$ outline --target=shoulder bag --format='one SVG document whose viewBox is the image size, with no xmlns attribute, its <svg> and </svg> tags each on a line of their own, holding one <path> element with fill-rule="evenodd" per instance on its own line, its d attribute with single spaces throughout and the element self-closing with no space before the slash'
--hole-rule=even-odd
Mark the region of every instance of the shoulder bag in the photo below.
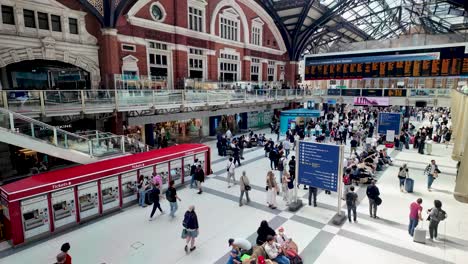
<svg viewBox="0 0 468 264">
<path fill-rule="evenodd" d="M 241 176 L 242 182 L 244 185 L 245 191 L 250 191 L 251 190 L 251 186 L 246 184 L 245 183 L 243 177 L 245 176 Z"/>
</svg>

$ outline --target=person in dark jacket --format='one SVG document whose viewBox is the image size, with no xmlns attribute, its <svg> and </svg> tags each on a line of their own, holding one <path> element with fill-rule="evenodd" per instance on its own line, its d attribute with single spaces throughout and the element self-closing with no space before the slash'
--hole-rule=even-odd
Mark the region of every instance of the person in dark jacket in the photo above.
<svg viewBox="0 0 468 264">
<path fill-rule="evenodd" d="M 205 178 L 205 174 L 203 170 L 201 165 L 198 165 L 198 166 L 195 173 L 195 178 L 197 182 L 198 188 L 199 189 L 198 194 L 201 194 L 203 192 L 202 189 L 202 183 L 203 183 Z"/>
<path fill-rule="evenodd" d="M 185 251 L 189 253 L 189 242 L 190 244 L 190 252 L 195 250 L 196 248 L 195 243 L 195 239 L 198 235 L 199 233 L 198 229 L 199 229 L 198 219 L 196 214 L 195 212 L 195 208 L 192 204 L 184 215 L 183 225 L 184 229 L 183 234 L 186 235 L 182 237 L 186 239 Z"/>
<path fill-rule="evenodd" d="M 241 166 L 240 159 L 240 151 L 239 144 L 237 143 L 234 144 L 233 153 L 233 157 L 234 161 L 233 162 L 235 166 L 236 162 L 237 160 L 238 165 Z"/>
<path fill-rule="evenodd" d="M 377 219 L 378 218 L 376 214 L 377 212 L 377 205 L 378 207 L 376 200 L 380 199 L 379 197 L 380 193 L 378 187 L 375 185 L 376 181 L 374 180 L 373 179 L 371 183 L 367 188 L 367 189 L 366 193 L 369 200 L 369 208 L 370 216 Z"/>
<path fill-rule="evenodd" d="M 263 220 L 260 225 L 260 226 L 257 231 L 258 236 L 257 237 L 256 242 L 259 246 L 263 244 L 267 241 L 267 237 L 268 235 L 275 236 L 276 234 L 274 230 L 270 227 L 269 226 L 267 221 L 265 220 Z"/>
</svg>

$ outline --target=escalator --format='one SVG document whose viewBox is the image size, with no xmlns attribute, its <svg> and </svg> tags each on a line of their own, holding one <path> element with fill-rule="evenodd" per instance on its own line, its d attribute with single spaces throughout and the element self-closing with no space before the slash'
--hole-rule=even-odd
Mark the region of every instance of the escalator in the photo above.
<svg viewBox="0 0 468 264">
<path fill-rule="evenodd" d="M 9 144 L 29 149 L 49 155 L 81 164 L 91 163 L 102 159 L 117 156 L 124 155 L 126 142 L 124 137 L 116 135 L 107 134 L 103 137 L 96 136 L 90 137 L 69 132 L 3 108 L 0 108 L 0 141 Z"/>
</svg>

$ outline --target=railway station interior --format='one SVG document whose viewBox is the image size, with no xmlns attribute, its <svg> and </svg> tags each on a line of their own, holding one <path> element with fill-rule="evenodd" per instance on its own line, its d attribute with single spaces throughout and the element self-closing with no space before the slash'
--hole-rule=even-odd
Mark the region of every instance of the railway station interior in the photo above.
<svg viewBox="0 0 468 264">
<path fill-rule="evenodd" d="M 165 263 L 234 264 L 390 263 L 468 264 L 468 154 L 468 66 L 468 1 L 459 0 L 0 0 L 0 264 L 26 263 L 113 264 Z"/>
</svg>

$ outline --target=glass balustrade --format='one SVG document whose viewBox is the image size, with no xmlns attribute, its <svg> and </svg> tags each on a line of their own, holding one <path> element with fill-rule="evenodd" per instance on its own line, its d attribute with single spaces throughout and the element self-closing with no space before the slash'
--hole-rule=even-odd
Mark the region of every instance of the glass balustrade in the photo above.
<svg viewBox="0 0 468 264">
<path fill-rule="evenodd" d="M 83 91 L 85 112 L 90 112 L 98 110 L 106 110 L 111 112 L 115 109 L 116 103 L 116 90 L 94 90 L 92 91 Z"/>
<path fill-rule="evenodd" d="M 165 107 L 177 107 L 183 105 L 217 104 L 251 102 L 261 102 L 279 100 L 303 99 L 322 96 L 341 96 L 341 89 L 309 89 L 305 90 L 287 89 L 223 89 L 201 90 L 167 90 L 134 89 L 130 90 L 85 90 L 53 91 L 0 91 L 0 105 L 20 114 L 37 115 L 57 115 L 81 112 L 88 113 L 94 113 L 111 112 L 117 109 L 119 111 L 142 110 Z M 450 97 L 450 89 L 407 89 L 406 97 Z"/>
<path fill-rule="evenodd" d="M 80 112 L 82 109 L 82 104 L 81 91 L 73 90 L 65 91 L 59 90 L 61 91 L 44 91 L 44 104 L 46 113 L 57 113 L 76 112 Z"/>
<path fill-rule="evenodd" d="M 12 111 L 19 113 L 26 113 L 37 114 L 41 113 L 41 99 L 40 97 L 41 91 L 31 91 L 13 90 L 3 91 L 8 101 L 8 108 Z"/>
</svg>

